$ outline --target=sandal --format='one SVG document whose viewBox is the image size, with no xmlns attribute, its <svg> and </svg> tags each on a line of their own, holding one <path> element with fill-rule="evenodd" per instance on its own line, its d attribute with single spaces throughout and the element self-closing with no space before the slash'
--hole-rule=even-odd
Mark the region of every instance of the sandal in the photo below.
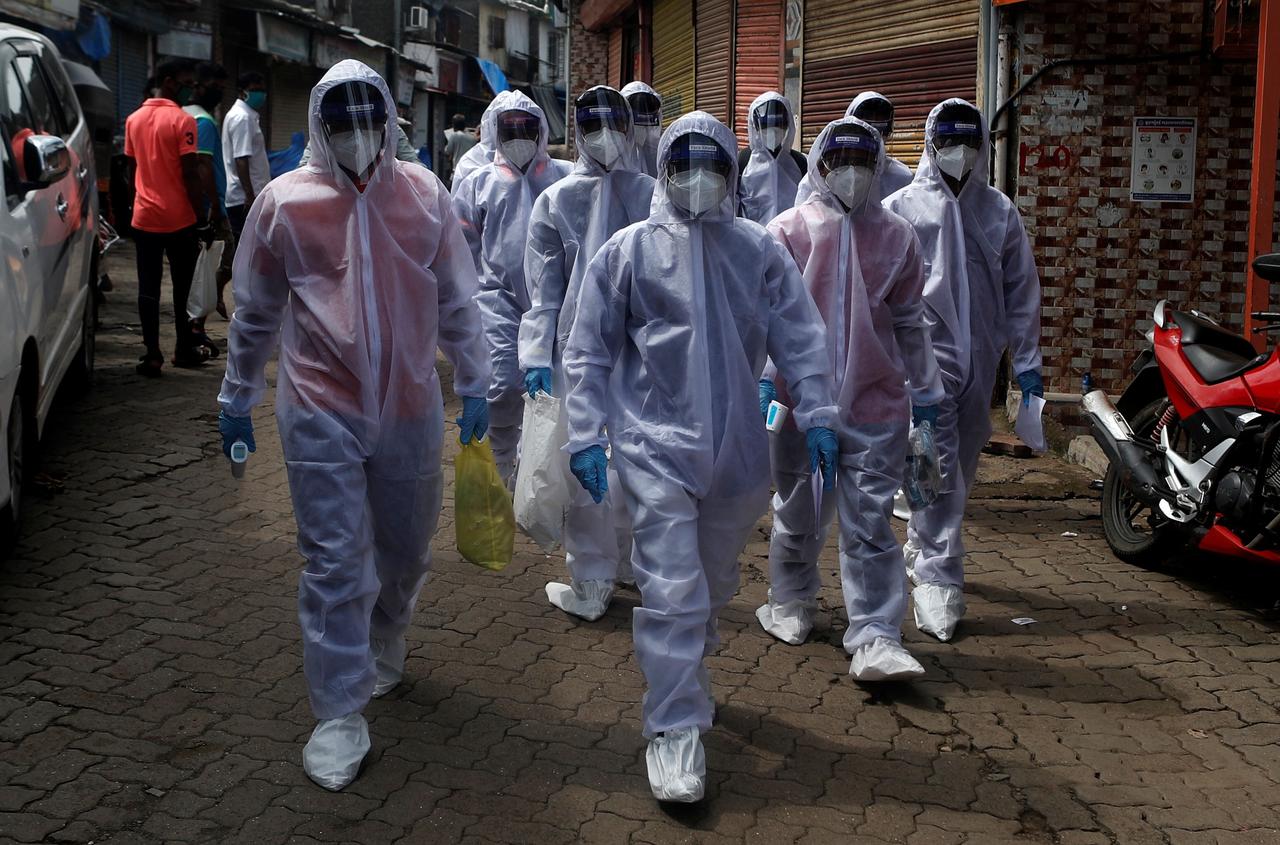
<svg viewBox="0 0 1280 845">
<path fill-rule="evenodd" d="M 199 345 L 195 345 L 184 351 L 176 352 L 172 360 L 173 365 L 180 368 L 193 369 L 203 367 L 211 357 L 207 349 Z"/>
<path fill-rule="evenodd" d="M 135 368 L 135 372 L 142 376 L 150 378 L 157 378 L 162 375 L 163 359 L 161 355 L 148 353 L 141 357 Z"/>
</svg>

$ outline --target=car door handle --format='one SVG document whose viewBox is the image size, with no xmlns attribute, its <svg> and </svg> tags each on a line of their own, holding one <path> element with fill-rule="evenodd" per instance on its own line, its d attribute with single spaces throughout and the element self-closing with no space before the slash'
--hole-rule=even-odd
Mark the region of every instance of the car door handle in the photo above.
<svg viewBox="0 0 1280 845">
<path fill-rule="evenodd" d="M 69 204 L 63 195 L 59 194 L 57 198 L 55 207 L 60 217 L 64 220 L 69 209 Z"/>
</svg>

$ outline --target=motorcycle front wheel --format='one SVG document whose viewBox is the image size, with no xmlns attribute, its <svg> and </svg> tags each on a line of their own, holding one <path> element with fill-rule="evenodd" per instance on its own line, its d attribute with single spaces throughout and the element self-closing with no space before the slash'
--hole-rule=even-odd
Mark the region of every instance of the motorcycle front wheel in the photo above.
<svg viewBox="0 0 1280 845">
<path fill-rule="evenodd" d="M 1125 562 L 1152 569 L 1163 567 L 1185 545 L 1186 535 L 1179 524 L 1169 520 L 1155 508 L 1142 502 L 1123 486 L 1120 469 L 1113 463 L 1108 469 L 1103 486 L 1101 508 L 1104 537 L 1116 557 Z M 1129 422 L 1138 439 L 1150 438 L 1170 400 L 1162 397 L 1141 408 Z M 1170 429 L 1171 445 L 1181 453 L 1186 447 L 1186 434 Z"/>
</svg>

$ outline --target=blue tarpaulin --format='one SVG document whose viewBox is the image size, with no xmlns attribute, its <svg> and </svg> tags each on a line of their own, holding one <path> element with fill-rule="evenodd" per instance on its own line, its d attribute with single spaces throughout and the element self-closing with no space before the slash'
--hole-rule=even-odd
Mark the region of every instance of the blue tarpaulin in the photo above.
<svg viewBox="0 0 1280 845">
<path fill-rule="evenodd" d="M 487 83 L 495 95 L 510 89 L 503 70 L 494 62 L 476 57 L 477 63 Z"/>
<path fill-rule="evenodd" d="M 306 146 L 306 137 L 303 132 L 298 131 L 292 134 L 290 146 L 278 151 L 269 151 L 268 155 L 270 174 L 273 179 L 278 176 L 296 169 L 299 165 Z"/>
</svg>

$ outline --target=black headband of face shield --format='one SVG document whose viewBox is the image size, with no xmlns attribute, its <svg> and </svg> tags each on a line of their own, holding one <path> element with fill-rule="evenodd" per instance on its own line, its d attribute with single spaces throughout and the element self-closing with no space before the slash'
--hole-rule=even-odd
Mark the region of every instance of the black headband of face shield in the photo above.
<svg viewBox="0 0 1280 845">
<path fill-rule="evenodd" d="M 717 173 L 727 180 L 732 172 L 735 162 L 715 140 L 700 133 L 692 132 L 678 138 L 672 143 L 668 154 L 667 171 L 668 176 L 675 175 L 697 169 L 706 169 Z"/>
<path fill-rule="evenodd" d="M 585 134 L 602 129 L 611 129 L 625 133 L 630 128 L 631 118 L 630 109 L 621 94 L 611 89 L 596 89 L 582 93 L 575 102 L 575 115 L 578 125 Z"/>
<path fill-rule="evenodd" d="M 661 121 L 661 104 L 659 99 L 656 95 L 646 92 L 631 93 L 627 98 L 633 117 L 634 122 L 638 125 L 658 125 Z"/>
<path fill-rule="evenodd" d="M 870 124 L 883 134 L 891 132 L 893 127 L 894 111 L 892 104 L 888 100 L 877 98 L 871 98 L 864 101 L 855 108 L 853 116 Z"/>
<path fill-rule="evenodd" d="M 519 109 L 510 109 L 499 114 L 496 121 L 496 136 L 499 143 L 518 139 L 538 141 L 541 133 L 541 121 L 532 113 Z"/>
<path fill-rule="evenodd" d="M 941 111 L 934 126 L 933 142 L 937 149 L 963 145 L 978 149 L 982 146 L 983 134 L 981 115 L 970 106 L 954 105 L 945 108 Z"/>
<path fill-rule="evenodd" d="M 352 81 L 336 85 L 323 95 L 319 108 L 321 120 L 328 134 L 359 129 L 378 129 L 385 125 L 387 118 L 386 101 L 379 90 L 365 81 Z"/>
<path fill-rule="evenodd" d="M 874 169 L 880 152 L 880 143 L 866 130 L 856 126 L 841 126 L 833 131 L 826 141 L 819 163 L 824 174 L 845 166 L 856 166 Z"/>
<path fill-rule="evenodd" d="M 778 127 L 785 128 L 790 126 L 791 118 L 785 105 L 779 100 L 768 100 L 753 110 L 752 119 L 756 127 L 761 129 Z"/>
</svg>

